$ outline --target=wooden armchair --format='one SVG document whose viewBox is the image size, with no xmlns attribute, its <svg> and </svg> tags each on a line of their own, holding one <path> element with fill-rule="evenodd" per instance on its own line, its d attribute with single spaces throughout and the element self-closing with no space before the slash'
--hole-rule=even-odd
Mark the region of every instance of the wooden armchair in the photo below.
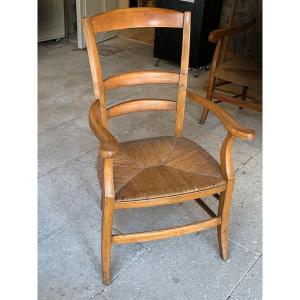
<svg viewBox="0 0 300 300">
<path fill-rule="evenodd" d="M 254 90 L 261 94 L 262 88 L 262 67 L 254 62 L 254 53 L 255 39 L 261 12 L 261 5 L 258 0 L 256 17 L 245 24 L 240 26 L 222 29 L 218 29 L 210 33 L 209 37 L 209 41 L 216 44 L 216 46 L 211 66 L 208 84 L 207 97 L 210 100 L 216 99 L 215 103 L 226 102 L 240 107 L 240 109 L 245 108 L 260 112 L 262 111 L 262 106 L 261 99 L 250 99 L 253 101 L 246 101 L 249 88 Z M 228 51 L 228 40 L 234 36 L 251 30 L 251 37 L 249 53 L 244 56 L 235 54 Z M 232 83 L 241 87 L 241 92 L 237 93 L 229 89 L 224 89 L 227 85 Z M 201 117 L 200 123 L 204 124 L 209 110 L 204 106 Z M 226 93 L 221 93 L 222 89 Z"/>
<path fill-rule="evenodd" d="M 194 142 L 182 137 L 184 117 L 188 68 L 191 17 L 190 12 L 181 13 L 176 11 L 156 8 L 133 8 L 116 10 L 83 19 L 83 26 L 86 39 L 96 101 L 91 105 L 89 118 L 91 127 L 100 142 L 99 154 L 97 164 L 98 177 L 102 192 L 102 220 L 101 253 L 103 282 L 107 286 L 111 280 L 111 250 L 112 244 L 119 244 L 149 241 L 187 234 L 217 226 L 221 256 L 225 261 L 228 257 L 228 220 L 234 182 L 234 171 L 232 159 L 232 147 L 235 136 L 244 139 L 252 139 L 255 135 L 254 131 L 242 128 L 231 116 L 213 103 L 191 92 L 186 94 L 190 99 L 212 111 L 224 125 L 228 132 L 221 150 L 221 164 L 211 157 L 207 152 Z M 180 73 L 157 71 L 142 71 L 125 73 L 110 77 L 104 80 L 99 57 L 95 40 L 95 33 L 110 30 L 117 30 L 138 27 L 171 27 L 183 29 L 182 57 Z M 195 200 L 208 214 L 212 218 L 183 226 L 154 231 L 112 235 L 112 229 L 114 211 L 118 209 L 138 208 L 173 204 L 191 200 Z M 176 111 L 175 135 L 150 138 L 119 143 L 109 130 L 108 119 L 129 113 L 147 111 L 149 110 Z M 167 83 L 176 84 L 178 88 L 178 96 L 177 101 L 162 99 L 137 99 L 106 107 L 105 91 L 125 86 L 150 83 L 162 84 Z M 219 209 L 216 214 L 203 202 L 202 198 L 212 195 L 219 201 Z"/>
</svg>

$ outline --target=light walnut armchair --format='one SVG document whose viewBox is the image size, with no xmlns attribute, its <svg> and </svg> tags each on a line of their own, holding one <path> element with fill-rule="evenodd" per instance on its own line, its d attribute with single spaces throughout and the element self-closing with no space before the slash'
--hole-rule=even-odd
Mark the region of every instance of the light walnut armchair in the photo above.
<svg viewBox="0 0 300 300">
<path fill-rule="evenodd" d="M 227 113 L 219 107 L 204 98 L 186 90 L 187 84 L 191 16 L 189 12 L 182 13 L 177 11 L 155 8 L 133 8 L 116 10 L 83 19 L 83 26 L 86 39 L 96 101 L 91 105 L 89 118 L 91 127 L 100 142 L 99 154 L 97 164 L 98 177 L 102 192 L 102 216 L 101 255 L 103 282 L 107 286 L 111 281 L 111 250 L 112 244 L 119 244 L 141 242 L 167 238 L 191 233 L 217 226 L 221 258 L 228 260 L 228 230 L 229 214 L 235 177 L 232 158 L 232 149 L 234 138 L 253 139 L 256 132 L 242 127 Z M 110 77 L 104 80 L 99 57 L 95 40 L 95 33 L 104 31 L 138 27 L 171 27 L 183 29 L 182 57 L 180 73 L 157 71 L 142 71 L 125 73 Z M 118 209 L 125 209 L 167 205 L 194 200 L 208 213 L 211 218 L 183 226 L 152 231 L 113 235 L 112 231 L 114 211 Z M 163 136 L 119 143 L 109 130 L 108 122 L 110 118 L 116 117 L 124 114 L 149 110 L 176 111 L 175 136 Z M 186 96 L 197 103 L 207 108 L 216 115 L 224 125 L 228 132 L 222 146 L 220 157 L 220 164 L 198 145 L 192 141 L 182 137 Z M 162 99 L 137 99 L 106 107 L 105 91 L 125 86 L 150 83 L 167 83 L 177 85 L 178 91 L 177 101 Z M 214 196 L 219 202 L 219 209 L 216 213 L 206 205 L 202 199 L 208 196 Z"/>
</svg>

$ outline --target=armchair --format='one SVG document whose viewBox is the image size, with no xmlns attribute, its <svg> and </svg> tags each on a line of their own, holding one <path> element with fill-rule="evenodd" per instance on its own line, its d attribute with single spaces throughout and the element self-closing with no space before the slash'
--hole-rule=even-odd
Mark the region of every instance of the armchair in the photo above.
<svg viewBox="0 0 300 300">
<path fill-rule="evenodd" d="M 83 19 L 84 30 L 86 38 L 96 101 L 91 106 L 89 116 L 90 126 L 100 142 L 99 156 L 97 162 L 97 169 L 99 181 L 102 192 L 102 206 L 101 259 L 103 284 L 108 285 L 111 281 L 111 249 L 113 244 L 119 244 L 141 242 L 167 238 L 196 232 L 217 226 L 221 258 L 228 260 L 228 230 L 229 214 L 235 177 L 232 158 L 232 146 L 235 137 L 246 139 L 253 139 L 256 133 L 252 130 L 243 128 L 232 117 L 221 108 L 204 98 L 186 90 L 187 84 L 190 30 L 191 16 L 189 12 L 182 13 L 177 11 L 155 8 L 135 8 L 133 9 L 119 9 Z M 182 28 L 183 34 L 181 69 L 179 73 L 156 71 L 143 71 L 124 73 L 103 79 L 100 61 L 95 40 L 95 33 L 110 30 L 116 30 L 137 27 L 167 27 Z M 209 214 L 210 218 L 182 226 L 158 230 L 114 235 L 112 231 L 113 218 L 115 210 L 165 205 L 194 200 Z M 109 119 L 120 115 L 150 110 L 172 111 L 176 112 L 175 136 L 163 136 L 119 143 L 109 130 Z M 183 128 L 186 97 L 213 112 L 224 125 L 228 132 L 221 149 L 219 163 L 196 143 L 183 137 Z M 105 91 L 123 86 L 149 83 L 162 84 L 168 83 L 176 85 L 178 89 L 177 101 L 162 99 L 137 99 L 106 107 Z M 218 212 L 213 212 L 202 199 L 208 196 L 214 196 L 219 202 Z"/>
</svg>

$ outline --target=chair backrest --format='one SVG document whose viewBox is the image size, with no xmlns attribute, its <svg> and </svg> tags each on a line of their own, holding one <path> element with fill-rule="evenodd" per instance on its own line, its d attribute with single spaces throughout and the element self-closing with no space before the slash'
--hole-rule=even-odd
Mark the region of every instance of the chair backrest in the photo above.
<svg viewBox="0 0 300 300">
<path fill-rule="evenodd" d="M 155 8 L 130 8 L 128 9 L 117 9 L 90 17 L 86 17 L 82 19 L 83 26 L 88 52 L 89 59 L 93 82 L 95 98 L 100 100 L 99 118 L 103 127 L 108 129 L 108 119 L 117 116 L 128 113 L 152 110 L 163 110 L 168 111 L 172 110 L 176 111 L 176 121 L 175 132 L 176 136 L 181 136 L 183 128 L 188 71 L 190 40 L 190 32 L 191 16 L 190 12 L 182 13 L 174 10 Z M 180 73 L 157 71 L 141 71 L 129 72 L 117 75 L 104 79 L 95 38 L 96 33 L 101 32 L 142 27 L 158 27 L 183 28 L 182 52 Z M 107 109 L 105 95 L 105 91 L 125 86 L 144 84 L 149 84 L 152 83 L 169 83 L 178 84 L 178 88 L 177 101 L 161 99 L 137 99 L 124 102 L 113 106 Z"/>
</svg>

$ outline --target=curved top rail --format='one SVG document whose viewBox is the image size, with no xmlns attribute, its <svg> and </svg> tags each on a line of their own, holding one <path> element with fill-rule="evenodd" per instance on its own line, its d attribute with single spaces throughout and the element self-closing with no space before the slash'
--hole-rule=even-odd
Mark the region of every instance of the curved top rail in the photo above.
<svg viewBox="0 0 300 300">
<path fill-rule="evenodd" d="M 134 8 L 118 9 L 95 15 L 96 16 L 83 18 L 84 19 L 90 19 L 93 25 L 93 29 L 95 33 L 100 32 L 110 31 L 131 28 L 154 27 L 164 27 L 179 28 L 183 28 L 183 13 L 173 10 L 169 9 L 155 8 Z"/>
</svg>

